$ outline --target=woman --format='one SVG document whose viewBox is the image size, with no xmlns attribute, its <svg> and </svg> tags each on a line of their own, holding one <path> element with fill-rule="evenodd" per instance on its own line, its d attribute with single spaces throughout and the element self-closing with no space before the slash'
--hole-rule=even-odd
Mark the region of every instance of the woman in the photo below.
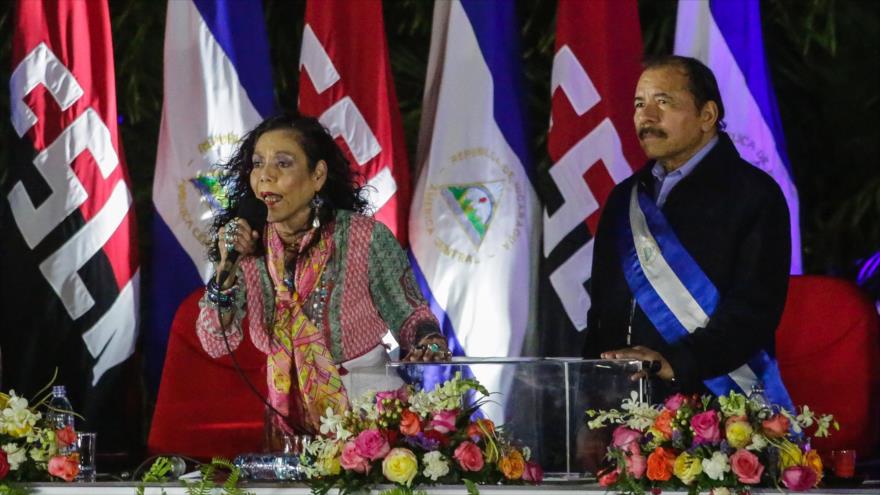
<svg viewBox="0 0 880 495">
<path fill-rule="evenodd" d="M 361 391 L 394 388 L 402 384 L 399 378 L 389 379 L 383 367 L 388 358 L 381 340 L 389 330 L 398 341 L 408 360 L 432 361 L 449 359 L 449 351 L 438 325 L 416 285 L 409 262 L 393 235 L 384 225 L 363 214 L 369 208 L 354 180 L 348 163 L 332 137 L 316 119 L 284 115 L 267 119 L 247 135 L 227 166 L 230 207 L 215 218 L 213 229 L 217 242 L 210 251 L 218 274 L 209 282 L 197 324 L 197 332 L 205 351 L 216 358 L 239 346 L 243 338 L 242 319 L 247 314 L 250 339 L 256 347 L 267 354 L 268 402 L 274 412 L 269 428 L 286 433 L 318 431 L 320 415 L 330 408 L 340 413 Z M 244 218 L 255 200 L 266 204 L 266 228 L 256 231 Z"/>
</svg>

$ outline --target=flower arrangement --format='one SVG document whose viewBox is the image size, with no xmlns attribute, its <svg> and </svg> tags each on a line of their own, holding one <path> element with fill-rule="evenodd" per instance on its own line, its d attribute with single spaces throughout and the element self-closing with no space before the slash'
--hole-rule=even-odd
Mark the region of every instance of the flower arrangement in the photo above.
<svg viewBox="0 0 880 495">
<path fill-rule="evenodd" d="M 515 446 L 490 419 L 474 419 L 474 414 L 490 395 L 477 381 L 456 376 L 430 392 L 418 391 L 405 387 L 399 390 L 367 394 L 351 404 L 352 408 L 343 415 L 335 415 L 331 409 L 321 419 L 321 435 L 307 446 L 300 460 L 314 492 L 321 493 L 337 488 L 344 492 L 355 491 L 388 482 L 398 485 L 397 492 L 410 492 L 415 485 L 466 483 L 472 491 L 477 483 L 540 483 L 544 473 L 537 463 L 531 460 L 529 448 Z M 479 398 L 466 407 L 466 397 L 480 393 Z"/>
<path fill-rule="evenodd" d="M 72 481 L 79 472 L 79 454 L 75 453 L 64 455 L 59 454 L 59 449 L 64 449 L 75 443 L 76 435 L 71 426 L 56 431 L 38 409 L 47 407 L 47 396 L 30 407 L 28 400 L 11 391 L 8 395 L 0 392 L 0 489 L 8 489 L 5 483 L 12 481 L 43 481 L 53 479 Z"/>
<path fill-rule="evenodd" d="M 710 491 L 715 495 L 726 495 L 732 491 L 745 492 L 757 485 L 784 487 L 792 491 L 804 491 L 817 485 L 822 478 L 823 470 L 822 462 L 816 450 L 811 449 L 805 430 L 815 426 L 814 437 L 828 436 L 831 427 L 840 428 L 830 415 L 818 416 L 805 405 L 797 415 L 782 408 L 733 392 L 726 396 L 686 396 L 679 394 L 669 397 L 662 406 L 654 406 L 639 402 L 634 391 L 632 396 L 621 403 L 621 410 L 587 411 L 588 427 L 594 429 L 616 424 L 606 458 L 610 463 L 598 473 L 599 484 L 622 492 L 642 494 L 649 490 L 656 494 L 665 489 L 687 489 L 691 494 Z"/>
</svg>

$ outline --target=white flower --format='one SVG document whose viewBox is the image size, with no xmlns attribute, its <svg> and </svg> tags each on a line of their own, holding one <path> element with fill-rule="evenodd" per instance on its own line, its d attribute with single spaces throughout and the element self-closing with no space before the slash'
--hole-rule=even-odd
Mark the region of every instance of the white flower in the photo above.
<svg viewBox="0 0 880 495">
<path fill-rule="evenodd" d="M 726 487 L 716 487 L 711 490 L 711 495 L 730 495 L 730 490 Z"/>
<path fill-rule="evenodd" d="M 34 460 L 38 462 L 45 462 L 48 458 L 48 454 L 43 449 L 39 448 L 32 448 L 29 453 L 30 453 L 30 457 Z"/>
<path fill-rule="evenodd" d="M 714 452 L 710 459 L 704 459 L 701 461 L 703 472 L 711 479 L 718 481 L 723 480 L 725 473 L 730 471 L 728 456 L 721 452 Z"/>
<path fill-rule="evenodd" d="M 320 432 L 322 435 L 329 436 L 335 433 L 335 437 L 340 440 L 345 440 L 351 436 L 351 432 L 345 430 L 343 426 L 344 420 L 343 416 L 335 413 L 331 407 L 326 409 L 325 415 L 320 418 Z"/>
<path fill-rule="evenodd" d="M 762 450 L 767 447 L 768 443 L 765 436 L 761 434 L 756 434 L 752 436 L 752 440 L 750 444 L 746 448 L 747 450 L 754 451 L 758 451 Z"/>
<path fill-rule="evenodd" d="M 28 435 L 41 416 L 39 413 L 35 413 L 28 409 L 28 403 L 26 399 L 17 396 L 14 391 L 10 391 L 10 396 L 6 406 L 0 414 L 0 432 L 2 432 L 18 438 L 24 437 Z"/>
<path fill-rule="evenodd" d="M 19 468 L 20 464 L 26 461 L 26 451 L 17 444 L 13 443 L 7 443 L 2 446 L 3 451 L 7 453 L 7 460 L 10 466 L 10 470 L 16 470 Z"/>
<path fill-rule="evenodd" d="M 445 457 L 438 451 L 431 451 L 423 456 L 423 462 L 425 467 L 422 473 L 433 481 L 437 481 L 437 479 L 449 473 L 449 465 Z"/>
<path fill-rule="evenodd" d="M 529 461 L 531 456 L 531 451 L 529 447 L 527 446 L 523 446 L 522 451 L 523 457 L 525 461 Z"/>
</svg>

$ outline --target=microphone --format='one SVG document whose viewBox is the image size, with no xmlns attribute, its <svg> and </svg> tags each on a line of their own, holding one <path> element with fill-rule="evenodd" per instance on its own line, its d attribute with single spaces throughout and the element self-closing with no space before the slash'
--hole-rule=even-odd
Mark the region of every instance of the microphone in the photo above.
<svg viewBox="0 0 880 495">
<path fill-rule="evenodd" d="M 262 233 L 266 223 L 267 213 L 267 209 L 266 205 L 251 193 L 241 200 L 238 210 L 238 217 L 246 220 L 251 229 Z M 240 255 L 239 251 L 233 250 L 227 254 L 227 265 L 219 274 L 217 282 L 217 287 L 222 287 L 229 276 L 232 268 Z"/>
</svg>

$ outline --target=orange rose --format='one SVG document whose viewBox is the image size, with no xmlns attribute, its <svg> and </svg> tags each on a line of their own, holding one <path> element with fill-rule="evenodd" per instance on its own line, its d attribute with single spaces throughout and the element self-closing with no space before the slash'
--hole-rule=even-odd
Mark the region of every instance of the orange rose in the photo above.
<svg viewBox="0 0 880 495">
<path fill-rule="evenodd" d="M 671 411 L 665 409 L 654 421 L 653 428 L 662 434 L 666 440 L 672 439 L 672 422 L 676 414 Z"/>
<path fill-rule="evenodd" d="M 647 475 L 650 480 L 657 481 L 667 481 L 672 477 L 674 468 L 674 463 L 677 456 L 673 451 L 659 447 L 650 454 L 647 460 Z"/>
<path fill-rule="evenodd" d="M 76 441 L 76 433 L 73 428 L 73 426 L 68 424 L 63 429 L 55 430 L 56 438 L 56 443 L 60 449 L 71 445 Z"/>
<path fill-rule="evenodd" d="M 790 422 L 787 417 L 781 414 L 777 414 L 769 419 L 762 421 L 762 429 L 765 435 L 769 438 L 782 438 L 788 433 L 790 426 Z"/>
<path fill-rule="evenodd" d="M 482 437 L 494 435 L 494 429 L 495 427 L 493 421 L 486 419 L 479 419 L 469 425 L 466 432 L 468 437 Z"/>
<path fill-rule="evenodd" d="M 48 471 L 50 475 L 57 477 L 69 482 L 74 480 L 79 472 L 79 453 L 74 453 L 67 456 L 57 455 L 52 457 L 48 463 Z"/>
<path fill-rule="evenodd" d="M 404 409 L 401 414 L 400 426 L 399 428 L 401 433 L 407 436 L 412 436 L 418 434 L 421 430 L 421 422 L 419 416 L 408 409 Z"/>
<path fill-rule="evenodd" d="M 806 454 L 804 458 L 804 464 L 811 469 L 816 472 L 819 481 L 821 481 L 823 474 L 823 463 L 819 454 L 816 450 L 809 450 Z"/>
<path fill-rule="evenodd" d="M 508 454 L 502 457 L 498 463 L 498 467 L 506 478 L 512 480 L 516 480 L 521 478 L 525 469 L 525 461 L 522 454 L 517 450 L 511 450 Z"/>
</svg>

